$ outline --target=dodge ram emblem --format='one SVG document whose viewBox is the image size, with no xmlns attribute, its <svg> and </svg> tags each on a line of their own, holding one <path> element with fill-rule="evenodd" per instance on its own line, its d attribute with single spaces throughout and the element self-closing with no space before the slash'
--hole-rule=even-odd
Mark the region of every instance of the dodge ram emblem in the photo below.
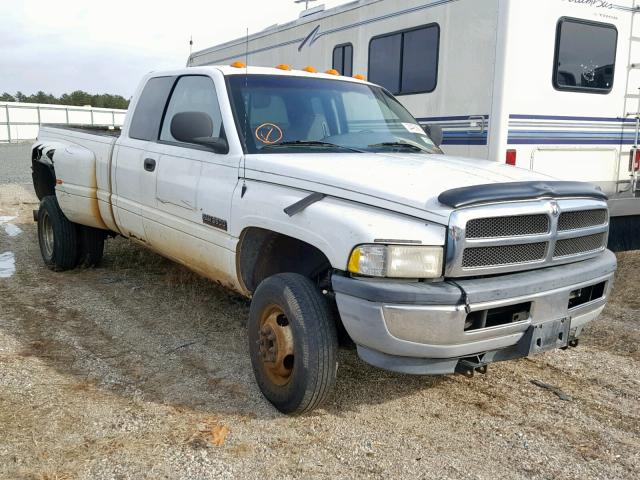
<svg viewBox="0 0 640 480">
<path fill-rule="evenodd" d="M 553 216 L 556 217 L 559 215 L 560 211 L 558 204 L 554 201 L 553 200 L 550 204 L 550 210 Z"/>
</svg>

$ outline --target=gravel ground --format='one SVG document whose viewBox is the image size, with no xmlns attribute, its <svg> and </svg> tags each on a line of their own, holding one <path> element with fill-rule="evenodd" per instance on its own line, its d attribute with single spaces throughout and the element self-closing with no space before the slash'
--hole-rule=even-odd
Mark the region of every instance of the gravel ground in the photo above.
<svg viewBox="0 0 640 480">
<path fill-rule="evenodd" d="M 640 253 L 621 254 L 615 294 L 603 317 L 588 328 L 578 348 L 490 366 L 487 376 L 413 377 L 379 371 L 361 362 L 353 350 L 341 351 L 336 392 L 325 407 L 303 417 L 283 417 L 264 400 L 254 382 L 247 350 L 245 324 L 249 304 L 183 269 L 122 239 L 109 240 L 103 267 L 55 274 L 42 266 L 31 211 L 38 205 L 29 188 L 15 184 L 0 185 L 0 217 L 17 217 L 0 225 L 0 266 L 15 256 L 15 274 L 0 279 L 0 479 L 97 479 L 320 478 L 585 479 L 636 479 L 640 470 L 640 383 L 636 377 L 640 362 L 639 302 L 637 292 Z M 532 379 L 554 385 L 570 396 L 569 402 L 531 383 Z M 0 150 L 0 183 L 6 179 L 4 150 Z M 22 183 L 26 161 L 9 178 Z"/>
</svg>

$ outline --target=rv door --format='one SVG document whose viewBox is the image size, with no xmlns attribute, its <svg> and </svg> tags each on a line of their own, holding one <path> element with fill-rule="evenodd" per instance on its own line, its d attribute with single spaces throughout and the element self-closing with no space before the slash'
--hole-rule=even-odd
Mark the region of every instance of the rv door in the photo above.
<svg viewBox="0 0 640 480">
<path fill-rule="evenodd" d="M 621 146 L 620 173 L 618 180 L 618 194 L 636 197 L 640 196 L 640 65 L 640 17 L 637 9 L 640 2 L 634 0 L 633 11 L 633 16 L 631 20 L 631 33 L 630 37 L 627 85 L 625 95 L 624 108 L 625 124 L 629 130 L 633 124 L 633 143 L 631 149 Z M 633 208 L 629 211 L 625 208 L 623 214 L 636 214 L 640 213 Z"/>
<path fill-rule="evenodd" d="M 558 109 L 554 117 L 540 117 L 535 120 L 539 143 L 532 153 L 531 169 L 559 178 L 590 182 L 598 185 L 611 196 L 617 195 L 621 189 L 629 188 L 628 158 L 629 122 L 615 104 L 621 101 L 627 79 L 626 70 L 632 15 L 629 8 L 615 10 L 615 17 L 595 16 L 592 7 L 583 6 L 579 16 L 562 16 L 557 20 L 553 69 L 553 87 Z M 626 143 L 627 153 L 622 153 Z"/>
</svg>

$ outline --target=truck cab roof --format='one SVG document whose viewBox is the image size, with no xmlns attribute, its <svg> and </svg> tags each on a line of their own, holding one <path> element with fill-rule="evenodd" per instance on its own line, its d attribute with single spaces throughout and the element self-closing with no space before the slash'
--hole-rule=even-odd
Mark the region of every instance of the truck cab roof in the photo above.
<svg viewBox="0 0 640 480">
<path fill-rule="evenodd" d="M 312 72 L 291 68 L 287 69 L 285 65 L 274 67 L 243 66 L 225 65 L 211 65 L 213 66 L 190 67 L 173 70 L 150 72 L 148 77 L 181 75 L 199 73 L 209 74 L 213 71 L 218 71 L 226 76 L 239 75 L 266 75 L 289 76 L 316 78 L 322 78 L 334 80 L 340 80 L 358 83 L 371 83 L 362 79 L 324 72 Z"/>
</svg>

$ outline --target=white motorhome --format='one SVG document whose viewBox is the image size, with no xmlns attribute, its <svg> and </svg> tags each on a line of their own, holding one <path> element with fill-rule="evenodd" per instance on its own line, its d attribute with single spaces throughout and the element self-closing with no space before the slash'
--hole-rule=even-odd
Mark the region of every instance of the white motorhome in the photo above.
<svg viewBox="0 0 640 480">
<path fill-rule="evenodd" d="M 632 233 L 640 226 L 640 152 L 636 157 L 640 103 L 640 23 L 634 13 L 640 11 L 639 0 L 360 0 L 327 10 L 319 7 L 305 11 L 297 20 L 268 28 L 255 34 L 191 54 L 188 66 L 214 65 L 240 61 L 267 67 L 285 63 L 298 70 L 310 65 L 320 70 L 334 69 L 346 76 L 361 74 L 390 90 L 424 125 L 437 124 L 444 129 L 443 147 L 448 154 L 488 159 L 544 173 L 561 179 L 588 181 L 599 185 L 610 197 L 613 248 L 640 248 L 640 238 Z"/>
</svg>

